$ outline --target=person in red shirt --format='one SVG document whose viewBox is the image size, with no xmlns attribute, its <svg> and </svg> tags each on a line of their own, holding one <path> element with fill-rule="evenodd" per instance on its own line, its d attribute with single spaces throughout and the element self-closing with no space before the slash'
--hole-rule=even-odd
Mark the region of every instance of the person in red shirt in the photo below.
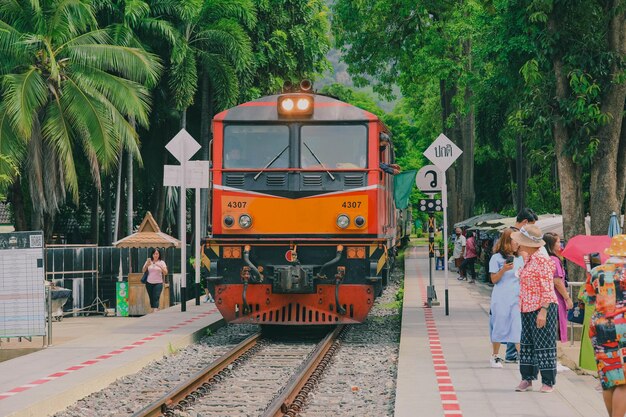
<svg viewBox="0 0 626 417">
<path fill-rule="evenodd" d="M 472 231 L 468 231 L 466 234 L 466 242 L 465 257 L 461 265 L 461 275 L 467 277 L 469 272 L 470 279 L 467 283 L 473 284 L 475 283 L 476 275 L 475 266 L 475 262 L 477 258 L 476 245 L 474 236 Z"/>
<path fill-rule="evenodd" d="M 520 309 L 522 317 L 522 331 L 520 345 L 520 371 L 522 379 L 521 383 L 516 387 L 516 391 L 532 391 L 532 381 L 536 379 L 540 371 L 542 382 L 541 393 L 551 393 L 556 382 L 557 351 L 556 346 L 557 320 L 557 308 L 558 302 L 554 289 L 553 277 L 556 269 L 553 261 L 539 249 L 545 245 L 541 229 L 533 225 L 526 225 L 517 232 L 511 233 L 511 238 L 520 245 L 518 253 L 522 253 L 525 258 L 524 266 L 519 270 L 520 288 Z"/>
</svg>

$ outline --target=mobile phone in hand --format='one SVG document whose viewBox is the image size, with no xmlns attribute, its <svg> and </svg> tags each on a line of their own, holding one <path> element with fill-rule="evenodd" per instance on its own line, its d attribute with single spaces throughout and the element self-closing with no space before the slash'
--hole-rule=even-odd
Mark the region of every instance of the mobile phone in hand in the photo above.
<svg viewBox="0 0 626 417">
<path fill-rule="evenodd" d="M 514 261 L 514 256 L 512 255 L 508 255 L 506 258 L 506 263 L 508 264 L 512 264 Z"/>
</svg>

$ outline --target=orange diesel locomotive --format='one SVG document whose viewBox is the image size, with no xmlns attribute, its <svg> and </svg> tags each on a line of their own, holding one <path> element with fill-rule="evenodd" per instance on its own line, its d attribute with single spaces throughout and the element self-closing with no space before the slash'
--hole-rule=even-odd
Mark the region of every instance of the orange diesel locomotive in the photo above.
<svg viewBox="0 0 626 417">
<path fill-rule="evenodd" d="M 386 127 L 375 115 L 341 101 L 325 96 L 301 92 L 268 96 L 219 113 L 213 120 L 211 212 L 212 234 L 203 241 L 204 265 L 210 264 L 208 282 L 217 306 L 227 322 L 291 325 L 363 322 L 386 282 L 394 252 L 396 229 L 392 176 L 380 169 L 380 163 L 393 163 L 393 150 Z"/>
</svg>

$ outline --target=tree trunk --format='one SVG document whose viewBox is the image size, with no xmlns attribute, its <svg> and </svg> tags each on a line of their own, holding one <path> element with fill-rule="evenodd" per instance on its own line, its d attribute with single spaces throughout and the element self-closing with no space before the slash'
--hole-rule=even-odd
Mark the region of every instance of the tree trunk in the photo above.
<svg viewBox="0 0 626 417">
<path fill-rule="evenodd" d="M 559 175 L 560 195 L 563 219 L 563 238 L 567 240 L 576 235 L 585 233 L 584 218 L 584 207 L 582 191 L 582 167 L 573 160 L 572 156 L 567 153 L 567 144 L 569 140 L 569 135 L 561 118 L 557 117 L 554 126 L 555 151 Z M 556 96 L 557 100 L 565 99 L 568 95 L 568 80 L 563 68 L 563 64 L 560 58 L 555 58 L 553 64 L 556 81 Z M 582 270 L 569 268 L 570 275 L 576 280 L 581 280 Z"/>
<path fill-rule="evenodd" d="M 99 201 L 99 193 L 96 189 L 95 191 L 92 202 L 91 210 L 90 223 L 91 234 L 90 238 L 92 244 L 98 245 L 99 237 L 99 212 L 100 208 Z"/>
<path fill-rule="evenodd" d="M 156 213 L 156 220 L 159 226 L 163 230 L 165 230 L 164 226 L 164 222 L 166 201 L 167 187 L 163 186 L 164 187 L 160 187 L 159 196 Z M 162 157 L 162 164 L 164 167 L 167 163 L 168 157 L 166 152 L 163 152 Z"/>
<path fill-rule="evenodd" d="M 453 99 L 456 93 L 456 85 L 445 80 L 440 80 L 440 95 L 442 111 L 442 129 L 445 135 L 454 143 L 458 145 L 460 136 L 458 118 L 455 115 L 453 127 L 449 127 L 449 120 L 453 113 Z M 446 175 L 448 195 L 448 230 L 452 230 L 452 225 L 458 221 L 459 213 L 459 207 L 458 202 L 460 199 L 457 186 L 457 171 L 456 164 L 452 164 L 444 175 Z"/>
<path fill-rule="evenodd" d="M 213 98 L 211 85 L 208 73 L 205 69 L 202 76 L 201 116 L 201 128 L 200 135 L 202 150 L 202 160 L 210 161 L 210 157 L 211 125 L 214 110 L 213 107 Z M 209 219 L 209 191 L 206 187 L 200 190 L 200 237 L 202 238 L 207 235 Z"/>
<path fill-rule="evenodd" d="M 465 87 L 465 104 L 468 109 L 467 113 L 461 119 L 461 148 L 463 152 L 459 168 L 460 173 L 459 184 L 460 207 L 459 208 L 460 221 L 472 216 L 475 202 L 474 175 L 474 155 L 475 133 L 475 118 L 474 107 L 472 103 L 472 91 L 469 87 Z"/>
<path fill-rule="evenodd" d="M 619 148 L 618 152 L 617 171 L 617 197 L 618 201 L 622 206 L 622 210 L 626 208 L 623 202 L 626 197 L 626 113 L 622 120 Z M 625 112 L 626 110 L 626 101 L 625 103 Z"/>
<path fill-rule="evenodd" d="M 119 237 L 120 226 L 121 220 L 121 205 L 122 191 L 121 186 L 122 182 L 123 160 L 123 151 L 124 150 L 120 149 L 118 160 L 118 170 L 116 191 L 115 212 L 115 223 L 113 233 L 113 242 L 117 241 Z"/>
<path fill-rule="evenodd" d="M 112 242 L 112 220 L 111 197 L 111 178 L 109 174 L 106 174 L 104 180 L 103 200 L 104 208 L 104 233 L 103 246 L 111 246 Z"/>
<path fill-rule="evenodd" d="M 624 106 L 626 95 L 626 81 L 617 79 L 623 76 L 623 71 L 620 67 L 618 60 L 615 60 L 611 67 L 612 81 L 603 97 L 601 109 L 602 113 L 610 115 L 609 122 L 599 130 L 599 145 L 591 167 L 590 203 L 591 219 L 591 234 L 606 234 L 611 213 L 620 211 L 622 200 L 618 198 L 618 157 L 620 145 Z M 610 52 L 622 57 L 626 55 L 626 14 L 623 10 L 617 14 L 610 21 L 607 35 Z M 617 11 L 620 0 L 613 0 L 611 10 Z M 623 184 L 623 174 L 619 180 Z"/>
<path fill-rule="evenodd" d="M 516 211 L 518 212 L 526 206 L 526 173 L 524 161 L 523 150 L 523 143 L 521 135 L 517 135 L 516 140 L 517 149 L 516 156 Z"/>
<path fill-rule="evenodd" d="M 11 187 L 10 198 L 10 202 L 11 202 L 14 220 L 14 224 L 16 231 L 28 231 L 28 225 L 26 215 L 26 210 L 24 204 L 23 193 L 19 174 L 15 179 Z"/>
</svg>

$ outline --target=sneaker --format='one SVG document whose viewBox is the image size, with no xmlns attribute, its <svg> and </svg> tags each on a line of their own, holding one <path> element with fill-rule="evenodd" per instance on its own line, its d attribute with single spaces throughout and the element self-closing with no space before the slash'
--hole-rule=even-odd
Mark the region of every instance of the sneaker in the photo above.
<svg viewBox="0 0 626 417">
<path fill-rule="evenodd" d="M 515 389 L 516 392 L 521 392 L 532 391 L 532 381 L 524 380 L 521 381 L 521 382 Z"/>
<path fill-rule="evenodd" d="M 508 363 L 517 364 L 518 362 L 517 358 L 505 358 L 504 361 L 504 363 Z"/>
<path fill-rule="evenodd" d="M 502 360 L 500 357 L 496 356 L 492 356 L 490 360 L 490 366 L 493 368 L 503 368 Z"/>
<path fill-rule="evenodd" d="M 548 386 L 550 385 L 543 384 L 540 390 L 541 393 L 549 393 L 553 392 L 554 389 L 553 386 Z"/>
<path fill-rule="evenodd" d="M 474 279 L 470 279 L 472 280 L 468 281 L 469 284 L 475 284 L 476 281 Z"/>
</svg>

